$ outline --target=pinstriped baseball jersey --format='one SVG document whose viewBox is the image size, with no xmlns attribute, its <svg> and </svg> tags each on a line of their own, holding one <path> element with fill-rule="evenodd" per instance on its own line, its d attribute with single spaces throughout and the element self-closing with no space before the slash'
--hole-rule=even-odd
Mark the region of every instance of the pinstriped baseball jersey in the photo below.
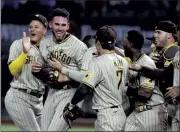
<svg viewBox="0 0 180 132">
<path fill-rule="evenodd" d="M 127 76 L 128 64 L 125 59 L 118 55 L 114 53 L 110 54 L 106 54 L 96 57 L 95 56 L 89 66 L 88 72 L 83 78 L 82 82 L 87 85 L 88 85 L 94 89 L 95 93 L 94 92 L 93 103 L 93 109 L 103 109 L 108 108 L 112 106 L 117 106 L 122 105 L 122 90 L 125 85 L 126 81 L 125 81 Z"/>
<path fill-rule="evenodd" d="M 13 80 L 10 85 L 12 86 L 10 87 L 25 89 L 31 89 L 35 90 L 40 91 L 40 92 L 44 90 L 44 86 L 41 81 L 34 77 L 31 73 L 31 64 L 38 61 L 39 62 L 43 63 L 43 60 L 39 52 L 39 51 L 35 46 L 31 45 L 30 50 L 29 50 L 25 65 L 23 67 L 21 73 L 17 76 L 14 77 Z M 8 62 L 9 63 L 16 59 L 21 53 L 23 51 L 22 40 L 23 39 L 19 39 L 19 40 L 14 41 L 10 48 L 10 52 Z"/>
<path fill-rule="evenodd" d="M 63 66 L 73 70 L 81 70 L 81 66 L 83 70 L 86 70 L 88 65 L 84 65 L 82 64 L 84 60 L 83 58 L 85 53 L 88 49 L 86 45 L 81 41 L 74 36 L 70 34 L 65 40 L 60 42 L 61 43 L 57 43 L 53 41 L 53 37 L 52 35 L 45 38 L 40 44 L 40 50 L 42 55 L 45 60 L 50 56 L 54 57 L 55 58 L 60 61 Z M 43 131 L 67 131 L 69 127 L 67 123 L 65 121 L 63 117 L 63 110 L 66 104 L 71 101 L 72 98 L 76 90 L 77 89 L 70 88 L 72 89 L 64 89 L 58 90 L 54 89 L 50 89 L 48 93 L 48 96 L 45 103 L 44 108 L 42 112 L 42 118 L 41 122 Z M 85 63 L 87 63 L 88 64 L 91 59 L 87 59 Z M 89 56 L 92 57 L 90 51 L 86 53 L 90 54 Z M 78 105 L 82 106 L 82 102 Z"/>
<path fill-rule="evenodd" d="M 175 56 L 173 61 L 174 69 L 174 73 L 173 82 L 173 86 L 180 86 L 180 80 L 179 82 L 180 74 L 180 57 L 179 59 L 180 55 L 179 57 L 180 51 L 178 51 Z"/>
<path fill-rule="evenodd" d="M 158 88 L 159 87 L 155 87 L 155 81 L 143 76 L 144 75 L 141 75 L 134 71 L 130 70 L 129 75 L 129 85 L 135 87 L 139 86 L 145 88 L 149 89 L 150 91 L 152 90 L 153 92 L 151 97 L 150 100 L 147 101 L 147 103 L 152 104 L 156 104 L 164 102 L 164 99 L 162 94 Z M 135 62 L 135 63 L 140 65 L 149 67 L 154 68 L 156 68 L 155 64 L 152 59 L 148 56 L 144 54 Z M 140 104 L 142 104 L 142 102 L 136 101 L 135 100 L 135 105 L 138 106 Z M 144 94 L 146 93 L 141 93 Z"/>
<path fill-rule="evenodd" d="M 43 40 L 45 41 L 41 41 L 40 46 L 40 50 L 42 55 L 46 60 L 49 55 L 50 57 L 50 52 L 52 53 L 52 57 L 53 57 L 59 60 L 62 64 L 62 65 L 66 67 L 74 70 L 78 70 L 81 69 L 82 61 L 82 57 L 83 59 L 84 54 L 87 50 L 88 49 L 86 45 L 81 41 L 74 36 L 70 34 L 70 36 L 68 37 L 63 41 L 59 43 L 54 42 L 53 40 L 53 36 L 51 35 L 47 37 Z M 84 69 L 86 69 L 85 67 Z"/>
<path fill-rule="evenodd" d="M 148 110 L 144 110 L 141 112 L 135 110 L 127 117 L 125 126 L 124 131 L 166 131 L 167 129 L 167 110 L 164 105 L 160 105 L 158 106 L 154 106 L 152 109 Z M 158 88 L 154 86 L 156 85 L 155 84 L 154 80 L 151 80 L 136 72 L 130 70 L 129 77 L 129 85 L 134 86 L 135 88 L 143 86 L 143 88 L 146 88 L 151 91 L 153 90 L 152 94 L 150 98 L 147 102 L 148 103 L 144 103 L 141 101 L 136 99 L 135 101 L 134 99 L 135 107 L 136 109 L 139 105 L 152 104 L 150 105 L 157 104 L 165 102 L 164 101 L 162 94 Z M 156 67 L 152 59 L 146 55 L 144 53 L 135 63 L 139 64 L 140 65 L 149 67 L 154 68 Z M 146 95 L 146 93 L 142 92 L 143 95 Z"/>
<path fill-rule="evenodd" d="M 180 57 L 179 59 L 180 55 L 180 51 L 178 51 L 175 56 L 173 61 L 174 69 L 173 85 L 174 86 L 180 86 L 180 80 L 179 82 L 180 77 L 179 79 L 180 75 Z M 171 131 L 179 131 L 180 129 L 180 123 L 179 125 L 180 119 L 180 104 L 176 105 L 172 105 L 175 107 L 175 114 L 172 120 L 172 124 Z"/>
</svg>

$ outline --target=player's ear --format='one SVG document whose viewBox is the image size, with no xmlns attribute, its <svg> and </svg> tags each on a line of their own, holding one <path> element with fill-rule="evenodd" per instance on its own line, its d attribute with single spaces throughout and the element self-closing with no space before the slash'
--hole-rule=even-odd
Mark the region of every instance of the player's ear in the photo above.
<svg viewBox="0 0 180 132">
<path fill-rule="evenodd" d="M 49 27 L 52 28 L 52 21 L 49 21 Z"/>
<path fill-rule="evenodd" d="M 167 37 L 169 40 L 172 36 L 172 33 L 167 33 Z"/>
</svg>

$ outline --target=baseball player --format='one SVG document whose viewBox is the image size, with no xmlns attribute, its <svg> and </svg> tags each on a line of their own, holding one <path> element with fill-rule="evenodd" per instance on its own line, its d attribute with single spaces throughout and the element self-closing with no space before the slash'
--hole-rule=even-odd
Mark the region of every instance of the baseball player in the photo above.
<svg viewBox="0 0 180 132">
<path fill-rule="evenodd" d="M 112 27 L 108 26 L 104 26 L 98 30 L 96 34 L 96 47 L 99 54 L 99 56 L 92 58 L 94 59 L 90 62 L 89 67 L 87 71 L 82 80 L 82 84 L 80 86 L 77 90 L 71 101 L 71 103 L 69 106 L 69 110 L 73 109 L 77 103 L 84 99 L 86 95 L 91 91 L 89 90 L 93 90 L 94 94 L 93 99 L 93 108 L 97 113 L 97 119 L 95 122 L 95 131 L 119 131 L 123 130 L 124 125 L 126 118 L 124 111 L 122 107 L 122 95 L 123 89 L 125 86 L 128 68 L 128 64 L 126 60 L 122 57 L 118 55 L 114 52 L 116 37 L 116 32 Z"/>
<path fill-rule="evenodd" d="M 173 22 L 169 21 L 160 21 L 155 28 L 155 31 L 154 36 L 156 44 L 156 48 L 158 51 L 155 50 L 154 55 L 153 52 L 151 57 L 154 61 L 158 69 L 159 68 L 165 68 L 169 66 L 169 65 L 172 61 L 175 55 L 179 48 L 177 45 L 178 45 L 177 40 L 177 27 Z M 167 81 L 166 82 L 162 80 L 163 81 L 159 81 L 159 87 L 163 94 L 167 91 L 164 89 L 168 87 L 166 86 L 172 86 L 172 83 Z"/>
<path fill-rule="evenodd" d="M 168 80 L 172 78 L 173 78 L 173 86 L 167 88 L 167 93 L 166 91 L 165 96 L 167 100 L 169 103 L 174 105 L 175 107 L 174 113 L 172 119 L 172 126 L 170 131 L 179 131 L 179 107 L 180 109 L 179 104 L 180 98 L 179 100 L 180 90 L 180 83 L 179 78 L 180 72 L 179 68 L 180 70 L 179 63 L 180 65 L 180 60 L 179 56 L 180 52 L 178 51 L 175 56 L 173 62 L 165 69 L 154 69 L 147 67 L 135 64 L 130 65 L 130 68 L 137 71 L 141 72 L 143 75 L 152 79 L 159 78 L 159 79 Z"/>
<path fill-rule="evenodd" d="M 40 131 L 40 121 L 41 111 L 43 107 L 43 101 L 44 85 L 37 79 L 31 74 L 31 64 L 36 62 L 37 61 L 42 62 L 43 60 L 39 52 L 39 51 L 38 47 L 41 40 L 45 34 L 47 30 L 48 23 L 45 17 L 39 14 L 35 14 L 37 15 L 31 15 L 30 19 L 29 30 L 29 37 L 27 37 L 25 32 L 23 32 L 22 39 L 16 40 L 13 43 L 10 48 L 10 52 L 8 61 L 9 69 L 11 73 L 14 77 L 11 83 L 11 87 L 8 91 L 5 97 L 5 106 L 11 118 L 19 129 L 22 131 Z"/>
<path fill-rule="evenodd" d="M 56 8 L 53 12 L 52 15 L 51 22 L 50 20 L 49 26 L 52 30 L 53 35 L 51 35 L 45 38 L 40 44 L 40 50 L 43 57 L 47 62 L 48 64 L 56 69 L 56 65 L 54 65 L 54 61 L 49 60 L 49 56 L 53 60 L 57 59 L 58 61 L 62 62 L 63 66 L 67 67 L 74 70 L 81 70 L 82 60 L 84 55 L 88 48 L 87 47 L 83 42 L 78 39 L 73 35 L 67 32 L 69 28 L 69 12 L 65 9 Z M 66 78 L 67 85 L 63 87 L 59 86 L 58 90 L 53 88 L 53 87 L 50 88 L 48 94 L 42 113 L 42 130 L 45 131 L 67 131 L 69 127 L 67 123 L 65 121 L 62 115 L 63 113 L 63 109 L 67 103 L 71 100 L 73 95 L 74 95 L 76 89 L 79 85 L 79 83 L 75 84 L 77 85 L 71 85 L 67 83 L 72 80 L 68 79 L 70 78 Z M 33 66 L 33 71 L 38 72 L 39 68 L 40 70 L 41 68 L 38 64 Z"/>
<path fill-rule="evenodd" d="M 128 80 L 129 80 L 127 89 L 126 94 L 129 96 L 130 100 L 131 107 L 133 111 L 132 112 L 127 118 L 125 126 L 124 131 L 165 131 L 166 129 L 167 113 L 165 106 L 163 105 L 164 101 L 163 95 L 162 94 L 156 86 L 155 88 L 155 81 L 148 78 L 134 71 L 130 70 Z M 130 58 L 131 59 L 131 63 L 140 64 L 144 66 L 151 67 L 156 67 L 152 59 L 142 52 L 141 49 L 143 45 L 144 41 L 144 39 L 143 35 L 139 32 L 135 30 L 130 30 L 126 34 L 122 43 L 124 48 L 125 56 Z"/>
<path fill-rule="evenodd" d="M 154 61 L 158 69 L 159 68 L 166 69 L 172 62 L 175 55 L 179 48 L 177 45 L 178 45 L 177 40 L 177 27 L 173 22 L 169 21 L 160 21 L 155 28 L 154 36 L 156 44 L 156 49 L 154 53 L 151 57 Z M 167 92 L 166 88 L 172 86 L 173 84 L 172 78 L 166 81 L 162 80 L 157 81 L 156 84 L 160 87 L 158 88 L 162 91 L 163 95 Z M 168 129 L 171 129 L 171 119 L 172 119 L 175 108 L 174 105 L 170 104 L 167 105 L 168 111 Z"/>
</svg>

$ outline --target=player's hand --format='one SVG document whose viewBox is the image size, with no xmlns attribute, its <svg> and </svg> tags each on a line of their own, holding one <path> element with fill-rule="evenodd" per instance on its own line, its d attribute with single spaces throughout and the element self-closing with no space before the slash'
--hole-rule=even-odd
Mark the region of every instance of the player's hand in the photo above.
<svg viewBox="0 0 180 132">
<path fill-rule="evenodd" d="M 142 66 L 137 64 L 129 64 L 129 69 L 136 71 L 140 71 L 142 68 Z"/>
<path fill-rule="evenodd" d="M 22 39 L 23 51 L 24 53 L 28 53 L 29 50 L 31 45 L 30 41 L 30 37 L 26 37 L 26 32 L 23 32 Z"/>
<path fill-rule="evenodd" d="M 34 63 L 32 65 L 32 72 L 40 72 L 40 71 L 42 68 L 42 64 L 38 62 Z"/>
<path fill-rule="evenodd" d="M 62 65 L 57 59 L 53 58 L 52 59 L 48 59 L 47 61 L 50 66 L 55 69 L 59 71 L 60 72 L 61 72 L 62 66 Z"/>
<path fill-rule="evenodd" d="M 156 54 L 154 55 L 150 55 L 150 58 L 156 63 L 158 63 L 160 59 L 160 54 Z"/>
<path fill-rule="evenodd" d="M 66 82 L 71 80 L 65 75 L 61 73 L 59 73 L 58 82 Z"/>
<path fill-rule="evenodd" d="M 180 97 L 180 86 L 172 86 L 174 87 L 170 87 L 165 90 L 168 90 L 165 95 L 165 97 L 171 99 L 171 100 L 176 99 L 179 95 Z"/>
</svg>

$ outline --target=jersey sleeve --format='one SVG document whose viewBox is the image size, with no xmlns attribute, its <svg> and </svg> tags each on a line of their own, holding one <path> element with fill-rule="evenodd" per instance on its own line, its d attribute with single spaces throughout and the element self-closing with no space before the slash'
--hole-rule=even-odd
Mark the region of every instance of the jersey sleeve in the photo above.
<svg viewBox="0 0 180 132">
<path fill-rule="evenodd" d="M 153 89 L 155 85 L 155 81 L 149 78 L 142 76 L 140 76 L 140 87 L 146 88 L 149 89 Z"/>
<path fill-rule="evenodd" d="M 90 63 L 93 58 L 93 56 L 92 52 L 88 49 L 85 53 L 82 60 L 81 70 L 86 71 L 87 70 Z"/>
<path fill-rule="evenodd" d="M 17 58 L 21 53 L 23 49 L 22 42 L 21 38 L 20 40 L 15 40 L 10 47 L 9 53 L 8 64 Z"/>
<path fill-rule="evenodd" d="M 82 80 L 82 83 L 89 86 L 90 87 L 94 89 L 99 83 L 100 82 L 104 79 L 103 78 L 101 70 L 96 63 L 92 62 L 91 62 L 89 66 L 88 70 L 84 76 Z"/>
<path fill-rule="evenodd" d="M 139 85 L 140 89 L 138 90 L 138 94 L 143 96 L 149 98 L 153 92 L 155 87 L 155 80 L 153 80 L 149 78 L 142 75 L 140 75 L 139 81 Z M 150 59 L 148 63 L 148 61 L 142 65 L 154 68 L 156 68 L 156 67 L 153 61 L 151 60 Z"/>
<path fill-rule="evenodd" d="M 86 45 L 82 42 L 81 41 L 78 43 L 81 43 L 77 52 L 76 59 L 76 63 L 79 69 L 83 69 L 81 68 L 84 60 L 83 57 L 84 59 L 85 53 L 86 53 L 88 49 Z M 88 63 L 86 60 L 87 64 L 88 64 Z M 86 69 L 85 66 L 84 68 Z M 86 56 L 87 58 L 87 55 Z"/>
<path fill-rule="evenodd" d="M 48 56 L 49 56 L 51 51 L 52 51 L 52 45 L 51 47 L 48 39 L 43 39 L 42 41 L 41 39 L 39 50 L 40 48 L 40 53 L 44 60 L 47 60 Z"/>
</svg>

